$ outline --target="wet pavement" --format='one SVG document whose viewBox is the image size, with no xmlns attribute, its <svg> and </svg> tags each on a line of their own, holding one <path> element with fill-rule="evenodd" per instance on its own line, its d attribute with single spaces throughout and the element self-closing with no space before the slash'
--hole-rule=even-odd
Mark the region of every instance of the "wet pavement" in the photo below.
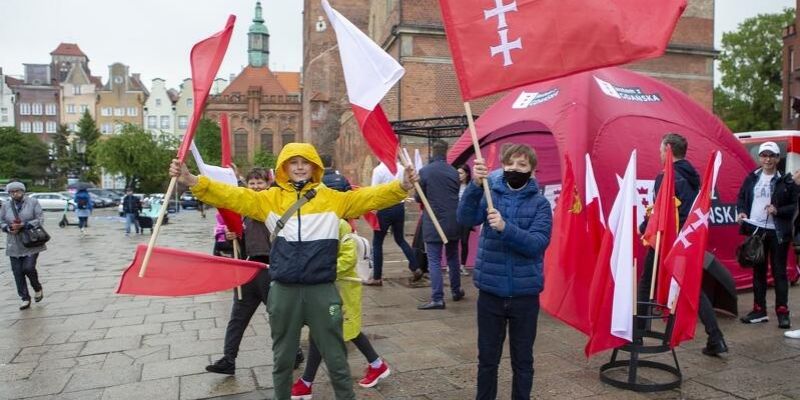
<svg viewBox="0 0 800 400">
<path fill-rule="evenodd" d="M 232 299 L 232 292 L 181 298 L 164 298 L 119 296 L 113 293 L 123 269 L 129 264 L 137 244 L 146 243 L 147 235 L 124 237 L 122 220 L 111 210 L 98 210 L 90 221 L 89 233 L 83 239 L 75 226 L 60 230 L 56 225 L 61 213 L 46 213 L 46 225 L 53 238 L 39 260 L 39 272 L 46 298 L 25 311 L 20 311 L 7 256 L 0 263 L 0 399 L 263 399 L 272 397 L 272 356 L 266 312 L 257 313 L 244 335 L 235 377 L 206 373 L 203 367 L 220 357 Z M 700 351 L 706 340 L 701 324 L 696 339 L 676 350 L 685 381 L 680 389 L 657 393 L 643 394 L 617 389 L 600 382 L 597 369 L 611 357 L 609 352 L 587 361 L 583 355 L 584 336 L 541 313 L 535 349 L 534 399 L 779 399 L 800 398 L 799 368 L 800 340 L 784 339 L 773 314 L 769 323 L 747 326 L 730 317 L 719 317 L 731 352 L 720 358 L 705 357 Z M 391 365 L 392 375 L 373 389 L 355 388 L 359 399 L 474 399 L 477 358 L 475 311 L 476 291 L 469 276 L 465 278 L 466 300 L 447 303 L 447 310 L 417 311 L 416 305 L 427 298 L 430 290 L 424 285 L 408 285 L 406 265 L 393 241 L 386 240 L 385 286 L 364 288 L 364 329 L 379 354 Z M 211 251 L 214 217 L 213 209 L 204 220 L 194 210 L 172 215 L 157 241 L 159 245 L 203 252 Z M 510 398 L 511 374 L 507 348 L 499 374 L 500 399 Z M 314 385 L 314 399 L 334 398 L 323 366 Z M 361 378 L 366 364 L 359 352 L 349 345 L 350 367 L 355 379 Z M 800 290 L 792 287 L 789 298 L 793 308 L 800 311 Z M 748 310 L 752 301 L 751 293 L 740 294 L 739 310 Z M 642 379 L 665 380 L 665 374 L 643 370 Z M 650 358 L 670 362 L 667 354 Z M 771 290 L 767 301 L 775 300 Z"/>
</svg>

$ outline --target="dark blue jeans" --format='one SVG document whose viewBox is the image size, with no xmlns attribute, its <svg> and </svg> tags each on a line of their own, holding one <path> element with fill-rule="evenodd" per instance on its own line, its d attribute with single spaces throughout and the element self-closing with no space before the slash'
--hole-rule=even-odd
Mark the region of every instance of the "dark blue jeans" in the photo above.
<svg viewBox="0 0 800 400">
<path fill-rule="evenodd" d="M 431 301 L 438 302 L 443 301 L 444 294 L 443 291 L 443 280 L 441 264 L 442 249 L 444 246 L 449 269 L 450 289 L 453 294 L 458 294 L 461 290 L 461 280 L 459 264 L 458 249 L 459 241 L 450 241 L 445 245 L 442 243 L 430 242 L 426 242 L 426 248 L 427 252 L 432 294 Z"/>
<path fill-rule="evenodd" d="M 539 295 L 506 298 L 496 296 L 480 290 L 477 303 L 478 343 L 479 360 L 477 382 L 477 400 L 494 400 L 497 396 L 497 385 L 498 369 L 508 326 L 511 362 L 513 374 L 512 383 L 512 400 L 530 399 L 533 381 L 533 347 L 536 335 L 539 309 Z"/>
<path fill-rule="evenodd" d="M 391 207 L 377 211 L 377 216 L 379 220 L 380 230 L 374 232 L 372 247 L 373 255 L 373 279 L 377 280 L 382 279 L 383 255 L 383 243 L 389 229 L 391 228 L 395 243 L 400 247 L 409 262 L 409 268 L 413 271 L 417 269 L 416 260 L 413 251 L 404 238 L 404 231 L 405 213 L 404 206 L 402 203 Z"/>
<path fill-rule="evenodd" d="M 10 257 L 12 271 L 14 276 L 16 286 L 18 294 L 23 301 L 28 301 L 31 299 L 27 285 L 26 276 L 35 291 L 40 291 L 42 288 L 38 278 L 38 274 L 36 270 L 36 264 L 38 257 L 38 253 L 32 255 L 21 257 Z"/>
</svg>

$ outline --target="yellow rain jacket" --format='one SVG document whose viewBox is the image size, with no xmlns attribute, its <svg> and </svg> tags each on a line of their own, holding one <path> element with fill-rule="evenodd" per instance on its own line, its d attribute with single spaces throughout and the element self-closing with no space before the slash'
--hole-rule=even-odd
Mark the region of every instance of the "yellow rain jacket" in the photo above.
<svg viewBox="0 0 800 400">
<path fill-rule="evenodd" d="M 339 226 L 339 233 L 340 241 L 337 262 L 337 274 L 336 285 L 342 299 L 343 321 L 343 336 L 345 341 L 351 340 L 357 336 L 361 330 L 362 285 L 361 281 L 356 272 L 357 256 L 357 245 L 351 234 L 351 227 L 345 220 L 341 220 Z"/>
<path fill-rule="evenodd" d="M 399 181 L 363 188 L 357 191 L 341 192 L 328 188 L 321 184 L 324 169 L 319 156 L 312 145 L 304 143 L 290 143 L 285 146 L 279 154 L 276 171 L 276 182 L 278 186 L 259 192 L 245 188 L 235 187 L 201 176 L 198 183 L 191 188 L 193 194 L 201 201 L 212 206 L 229 209 L 256 220 L 265 221 L 268 229 L 273 232 L 282 214 L 303 195 L 313 188 L 317 191 L 316 196 L 302 207 L 285 225 L 272 245 L 270 256 L 270 278 L 276 282 L 310 284 L 334 282 L 336 278 L 336 259 L 339 243 L 339 220 L 343 218 L 355 218 L 371 210 L 387 208 L 400 202 L 407 194 Z M 311 181 L 298 191 L 289 180 L 288 174 L 284 169 L 284 163 L 294 156 L 301 156 L 316 166 Z"/>
</svg>

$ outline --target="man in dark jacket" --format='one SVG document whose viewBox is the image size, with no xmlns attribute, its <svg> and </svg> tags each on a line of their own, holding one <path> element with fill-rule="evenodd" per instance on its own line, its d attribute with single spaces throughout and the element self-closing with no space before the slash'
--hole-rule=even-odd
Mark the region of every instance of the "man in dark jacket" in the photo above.
<svg viewBox="0 0 800 400">
<path fill-rule="evenodd" d="M 142 234 L 142 229 L 139 224 L 138 219 L 139 212 L 141 211 L 141 203 L 138 197 L 133 194 L 133 189 L 129 187 L 126 190 L 126 195 L 123 197 L 122 202 L 123 213 L 125 217 L 125 234 L 127 237 L 130 233 L 131 224 L 135 225 L 136 234 Z"/>
<path fill-rule="evenodd" d="M 326 154 L 320 155 L 324 168 L 324 172 L 322 180 L 323 184 L 332 189 L 344 192 L 352 190 L 351 186 L 348 180 L 336 170 L 333 168 L 332 157 Z"/>
<path fill-rule="evenodd" d="M 441 262 L 442 251 L 444 247 L 449 272 L 450 286 L 453 301 L 458 301 L 464 298 L 465 293 L 461 286 L 458 252 L 460 229 L 456 216 L 459 199 L 458 195 L 460 186 L 457 170 L 446 162 L 446 155 L 448 148 L 448 143 L 438 139 L 432 146 L 432 161 L 419 171 L 420 177 L 420 185 L 449 243 L 444 244 L 427 211 L 422 214 L 422 232 L 427 252 L 429 264 L 429 272 L 432 292 L 430 301 L 418 306 L 419 310 L 441 309 L 445 308 Z"/>
<path fill-rule="evenodd" d="M 533 377 L 533 347 L 536 335 L 539 310 L 539 295 L 544 286 L 543 266 L 544 254 L 550 240 L 552 227 L 552 212 L 548 200 L 540 194 L 537 182 L 532 173 L 536 169 L 537 159 L 533 149 L 526 145 L 506 143 L 501 150 L 502 169 L 489 174 L 483 160 L 475 160 L 473 180 L 464 191 L 458 209 L 458 221 L 463 225 L 471 226 L 483 224 L 477 252 L 473 281 L 479 292 L 477 304 L 478 350 L 477 400 L 497 399 L 497 376 L 507 329 L 509 338 L 513 373 L 511 399 L 530 399 Z M 488 183 L 495 208 L 488 210 L 481 186 Z"/>
<path fill-rule="evenodd" d="M 679 228 L 683 227 L 700 188 L 700 178 L 695 168 L 685 158 L 688 148 L 688 140 L 678 133 L 667 133 L 662 139 L 660 146 L 660 153 L 662 164 L 666 159 L 667 145 L 672 150 L 675 185 L 675 195 L 680 203 L 678 210 Z M 706 355 L 715 356 L 728 351 L 728 347 L 724 339 L 724 335 L 720 329 L 711 302 L 705 293 L 701 291 L 698 315 L 705 328 L 707 336 L 707 346 L 701 351 Z M 648 301 L 651 283 L 655 251 L 650 247 L 647 253 L 639 286 L 638 297 L 639 301 Z M 655 179 L 654 188 L 654 199 L 657 194 L 663 181 L 664 173 L 660 172 Z M 648 308 L 639 306 L 639 315 L 645 315 Z M 640 228 L 641 232 L 645 231 L 648 220 L 645 220 Z M 644 327 L 644 320 L 638 320 L 640 330 Z M 661 255 L 662 260 L 666 255 Z"/>
<path fill-rule="evenodd" d="M 788 305 L 788 283 L 786 267 L 788 251 L 792 236 L 792 224 L 796 209 L 796 187 L 790 174 L 784 174 L 776 168 L 780 158 L 780 149 L 775 142 L 763 142 L 759 148 L 759 162 L 761 167 L 746 176 L 738 194 L 737 209 L 737 222 L 741 223 L 740 234 L 750 235 L 757 229 L 764 233 L 764 248 L 766 256 L 763 264 L 753 266 L 753 280 L 754 302 L 753 310 L 740 320 L 744 323 L 756 323 L 769 321 L 766 310 L 767 265 L 771 265 L 775 288 L 775 309 L 780 329 L 787 329 L 791 327 Z"/>
</svg>

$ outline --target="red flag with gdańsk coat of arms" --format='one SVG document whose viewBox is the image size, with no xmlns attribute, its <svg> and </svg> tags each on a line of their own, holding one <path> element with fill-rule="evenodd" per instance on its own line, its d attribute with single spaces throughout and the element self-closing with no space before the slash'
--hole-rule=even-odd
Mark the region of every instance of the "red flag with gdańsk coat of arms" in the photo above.
<svg viewBox="0 0 800 400">
<path fill-rule="evenodd" d="M 526 84 L 543 81 L 584 71 L 660 56 L 664 52 L 679 18 L 686 6 L 686 0 L 662 0 L 654 1 L 632 0 L 439 0 L 443 19 L 455 69 L 460 85 L 462 97 L 465 101 Z"/>
<path fill-rule="evenodd" d="M 670 346 L 674 347 L 687 340 L 691 340 L 694 336 L 698 316 L 699 300 L 702 281 L 704 255 L 707 245 L 709 229 L 711 198 L 722 161 L 721 152 L 716 152 L 710 158 L 704 174 L 702 186 L 684 225 L 678 235 L 671 250 L 664 260 L 663 267 L 670 278 L 670 287 L 668 299 L 668 305 L 674 317 L 673 333 L 670 339 Z"/>
</svg>

